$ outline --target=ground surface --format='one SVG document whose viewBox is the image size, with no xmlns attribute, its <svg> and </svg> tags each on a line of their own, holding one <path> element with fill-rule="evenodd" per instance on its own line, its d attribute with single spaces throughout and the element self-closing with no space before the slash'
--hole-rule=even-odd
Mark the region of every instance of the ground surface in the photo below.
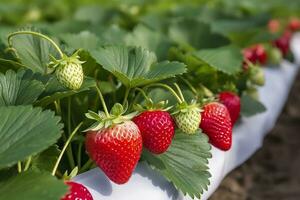
<svg viewBox="0 0 300 200">
<path fill-rule="evenodd" d="M 300 200 L 300 75 L 299 73 L 285 107 L 274 128 L 265 139 L 263 147 L 244 164 L 229 174 L 223 181 L 219 188 L 209 200 Z"/>
</svg>

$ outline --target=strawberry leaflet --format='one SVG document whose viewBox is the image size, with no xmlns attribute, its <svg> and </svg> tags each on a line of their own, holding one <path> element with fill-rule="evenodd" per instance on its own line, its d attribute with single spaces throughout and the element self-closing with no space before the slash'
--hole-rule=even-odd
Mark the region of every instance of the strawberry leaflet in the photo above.
<svg viewBox="0 0 300 200">
<path fill-rule="evenodd" d="M 194 135 L 188 135 L 177 130 L 174 138 L 172 144 L 166 153 L 156 156 L 146 151 L 143 152 L 143 159 L 147 161 L 150 166 L 161 173 L 165 177 L 174 184 L 175 187 L 186 195 L 187 194 L 193 198 L 195 197 L 200 198 L 202 193 L 207 189 L 210 183 L 209 179 L 211 175 L 208 170 L 208 159 L 212 156 L 210 151 L 211 149 L 207 136 L 201 133 L 198 133 Z"/>
</svg>

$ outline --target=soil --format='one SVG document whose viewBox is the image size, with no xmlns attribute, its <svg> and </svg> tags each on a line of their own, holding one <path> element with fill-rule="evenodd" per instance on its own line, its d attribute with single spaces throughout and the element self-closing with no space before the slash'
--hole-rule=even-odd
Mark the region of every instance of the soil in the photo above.
<svg viewBox="0 0 300 200">
<path fill-rule="evenodd" d="M 273 130 L 265 137 L 263 148 L 259 150 L 245 163 L 230 173 L 223 181 L 219 188 L 212 196 L 209 200 L 300 200 L 300 73 L 298 76 L 291 91 L 286 105 Z"/>
</svg>

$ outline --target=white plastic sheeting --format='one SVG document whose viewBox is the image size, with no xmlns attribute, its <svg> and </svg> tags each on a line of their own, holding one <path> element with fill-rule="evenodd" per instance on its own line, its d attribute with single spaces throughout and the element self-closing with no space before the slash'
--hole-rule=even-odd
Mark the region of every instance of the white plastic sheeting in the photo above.
<svg viewBox="0 0 300 200">
<path fill-rule="evenodd" d="M 255 151 L 261 147 L 264 137 L 273 127 L 284 105 L 293 82 L 298 70 L 298 65 L 283 61 L 279 68 L 265 68 L 266 84 L 259 89 L 260 99 L 267 108 L 267 112 L 248 118 L 243 118 L 239 124 L 237 124 L 233 131 L 233 143 L 232 147 L 229 151 L 225 152 L 213 147 L 212 152 L 213 157 L 209 161 L 209 170 L 212 175 L 210 179 L 211 183 L 207 191 L 205 191 L 201 199 L 206 200 L 215 191 L 223 179 L 228 173 L 248 159 Z M 158 173 L 149 168 L 146 164 L 140 163 L 135 170 L 129 182 L 123 185 L 117 185 L 112 182 L 97 168 L 76 176 L 73 180 L 83 184 L 90 190 L 95 200 L 190 200 L 191 198 L 178 192 L 174 186 L 166 180 Z M 296 59 L 295 63 L 300 63 L 300 35 L 293 37 L 292 44 L 292 50 Z"/>
</svg>

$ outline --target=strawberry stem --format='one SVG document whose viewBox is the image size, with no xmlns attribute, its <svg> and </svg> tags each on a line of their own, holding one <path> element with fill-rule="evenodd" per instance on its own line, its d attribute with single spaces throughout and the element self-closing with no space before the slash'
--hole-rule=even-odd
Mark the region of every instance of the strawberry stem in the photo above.
<svg viewBox="0 0 300 200">
<path fill-rule="evenodd" d="M 141 93 L 143 97 L 148 101 L 150 101 L 150 99 L 146 94 L 144 90 L 140 88 L 135 88 L 135 90 L 139 91 L 140 95 Z"/>
<path fill-rule="evenodd" d="M 169 86 L 165 84 L 159 83 L 153 83 L 155 84 L 151 84 L 143 88 L 154 87 L 162 87 L 166 89 L 171 92 L 172 95 L 176 98 L 179 103 L 183 103 L 184 99 L 181 99 L 175 91 Z"/>
<path fill-rule="evenodd" d="M 75 162 L 74 162 L 72 149 L 70 146 L 67 150 L 67 155 L 69 163 L 71 168 L 74 168 L 75 166 Z M 56 101 L 54 101 L 54 103 L 56 110 L 57 115 L 62 116 L 61 114 L 61 110 L 60 101 L 58 100 Z M 65 132 L 63 130 L 62 137 L 64 142 L 68 141 L 67 140 Z"/>
<path fill-rule="evenodd" d="M 58 158 L 52 171 L 52 175 L 55 176 L 56 171 L 58 167 L 63 155 L 72 139 L 77 132 L 80 127 L 82 126 L 83 122 L 79 123 L 78 125 L 73 131 L 64 145 L 64 146 Z"/>
<path fill-rule="evenodd" d="M 49 37 L 40 33 L 32 31 L 18 31 L 13 33 L 12 32 L 9 36 L 8 34 L 8 43 L 11 48 L 12 46 L 12 37 L 13 37 L 17 35 L 25 34 L 37 36 L 47 40 L 48 41 L 53 45 L 60 55 L 61 58 L 63 58 L 63 54 L 64 55 L 62 51 L 56 43 Z"/>
<path fill-rule="evenodd" d="M 77 158 L 77 165 L 80 170 L 81 167 L 81 156 L 83 143 L 81 142 L 80 142 L 78 147 Z"/>
<path fill-rule="evenodd" d="M 32 158 L 32 156 L 29 156 L 29 157 L 25 164 L 24 171 L 27 171 L 30 165 Z"/>
<path fill-rule="evenodd" d="M 88 167 L 91 167 L 93 163 L 93 162 L 90 158 L 83 166 L 80 170 L 80 174 L 81 173 L 87 170 L 88 169 L 90 168 Z"/>
<path fill-rule="evenodd" d="M 126 88 L 126 89 L 123 101 L 122 105 L 125 106 L 125 104 L 127 100 L 130 90 L 130 88 Z"/>
<path fill-rule="evenodd" d="M 96 89 L 98 93 L 99 97 L 103 107 L 106 117 L 110 117 L 110 115 L 107 108 L 104 98 L 99 87 L 98 82 L 96 82 Z"/>
<path fill-rule="evenodd" d="M 176 88 L 182 100 L 185 101 L 184 97 L 180 88 L 177 83 L 174 83 L 174 85 Z"/>
<path fill-rule="evenodd" d="M 197 91 L 188 80 L 180 76 L 179 78 L 185 83 L 196 96 L 198 96 L 198 92 Z"/>
<path fill-rule="evenodd" d="M 21 163 L 19 160 L 17 164 L 18 173 L 21 173 L 22 172 L 22 168 Z"/>
</svg>

